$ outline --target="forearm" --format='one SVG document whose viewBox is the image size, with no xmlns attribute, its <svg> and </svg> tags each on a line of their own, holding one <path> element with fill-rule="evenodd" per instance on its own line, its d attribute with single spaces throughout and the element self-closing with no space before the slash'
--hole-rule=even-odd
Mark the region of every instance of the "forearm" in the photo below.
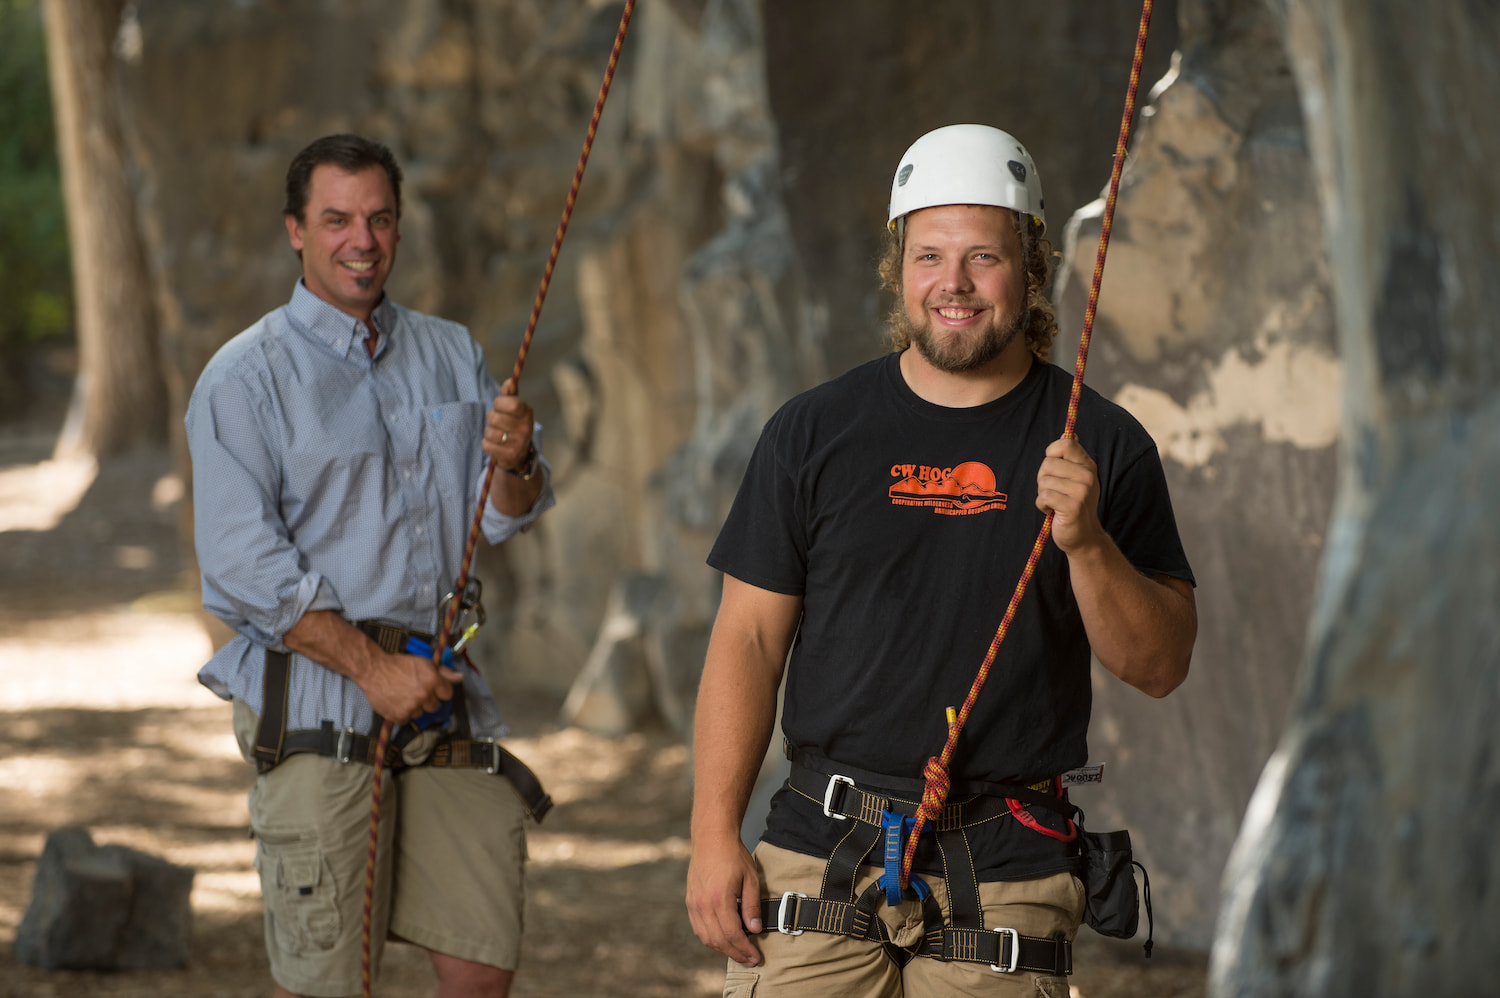
<svg viewBox="0 0 1500 998">
<path fill-rule="evenodd" d="M 287 647 L 349 679 L 359 686 L 374 710 L 384 718 L 400 723 L 425 711 L 436 710 L 440 702 L 452 697 L 454 684 L 462 681 L 462 675 L 454 670 L 434 667 L 430 660 L 420 656 L 386 653 L 369 637 L 332 611 L 308 611 L 285 636 L 284 641 Z"/>
<path fill-rule="evenodd" d="M 1139 573 L 1106 535 L 1102 542 L 1068 554 L 1071 581 L 1092 651 L 1106 669 L 1126 683 L 1154 697 L 1166 696 L 1186 678 L 1198 624 L 1191 585 L 1182 580 L 1153 579 Z"/>
<path fill-rule="evenodd" d="M 782 660 L 770 661 L 766 649 L 753 647 L 729 647 L 733 641 L 716 631 L 710 643 L 697 700 L 694 736 L 694 792 L 692 816 L 692 836 L 695 841 L 712 838 L 738 840 L 745 811 L 773 731 Z"/>
<path fill-rule="evenodd" d="M 363 688 L 378 669 L 381 650 L 375 642 L 334 611 L 309 611 L 286 633 L 283 640 L 288 648 L 353 681 Z"/>
</svg>

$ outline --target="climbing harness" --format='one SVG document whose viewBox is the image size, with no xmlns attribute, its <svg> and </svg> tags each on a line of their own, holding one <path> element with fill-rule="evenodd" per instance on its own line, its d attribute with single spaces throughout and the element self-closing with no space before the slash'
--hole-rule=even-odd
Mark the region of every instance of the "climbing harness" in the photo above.
<svg viewBox="0 0 1500 998">
<path fill-rule="evenodd" d="M 515 395 L 576 200 L 637 0 L 626 0 L 610 55 L 563 211 L 510 378 L 503 389 Z M 388 719 L 380 723 L 372 762 L 373 782 L 361 936 L 361 982 L 363 998 L 371 998 L 371 930 L 380 823 L 382 781 L 393 725 Z M 465 546 L 454 593 L 467 593 L 470 581 L 469 573 L 497 465 L 489 461 Z M 442 626 L 431 642 L 433 666 L 443 665 L 450 636 L 454 634 L 461 608 L 462 599 L 447 600 L 446 612 L 441 614 Z M 494 752 L 488 757 L 496 772 L 501 770 L 501 749 L 491 741 Z M 535 454 L 528 453 L 522 478 L 530 478 L 535 469 Z M 546 808 L 529 812 L 539 822 Z M 460 753 L 456 746 L 451 757 L 457 759 Z M 434 752 L 434 765 L 439 754 Z"/>
<path fill-rule="evenodd" d="M 1061 797 L 1061 782 L 1055 778 L 1024 785 L 991 783 L 965 785 L 973 793 L 945 805 L 932 824 L 945 871 L 950 911 L 947 920 L 934 895 L 919 875 L 901 884 L 901 842 L 909 832 L 920 802 L 921 780 L 873 776 L 785 744 L 792 766 L 787 785 L 792 791 L 820 805 L 826 818 L 849 823 L 849 829 L 834 849 L 824 874 L 821 897 L 791 891 L 760 901 L 767 915 L 765 930 L 794 935 L 810 930 L 879 942 L 898 967 L 917 957 L 984 964 L 1003 974 L 1021 971 L 1058 976 L 1072 972 L 1072 944 L 1062 932 L 1050 937 L 1024 936 L 1011 928 L 985 927 L 976 871 L 965 830 L 1010 815 L 1012 801 L 1055 811 L 1066 821 L 1078 810 Z M 877 912 L 882 905 L 896 905 L 912 899 L 921 905 L 924 935 L 910 948 L 896 944 Z M 883 843 L 884 869 L 879 879 L 856 895 L 855 884 L 866 856 Z"/>
<path fill-rule="evenodd" d="M 939 756 L 929 758 L 920 780 L 867 773 L 785 745 L 793 766 L 787 787 L 822 806 L 826 818 L 851 824 L 828 860 L 820 898 L 793 891 L 762 900 L 762 910 L 775 915 L 765 929 L 795 935 L 810 930 L 878 941 L 899 966 L 916 956 L 984 964 L 1001 973 L 1023 971 L 1062 976 L 1072 972 L 1072 944 L 1062 932 L 1050 938 L 1023 937 L 1014 928 L 985 927 L 974 864 L 963 829 L 1005 816 L 1058 841 L 1079 844 L 1086 922 L 1101 933 L 1129 939 L 1136 932 L 1138 902 L 1128 832 L 1090 833 L 1083 830 L 1083 812 L 1066 799 L 1064 786 L 1100 781 L 1103 767 L 1091 767 L 1025 784 L 954 783 L 948 769 L 959 739 L 1051 534 L 1054 515 L 1049 513 L 961 710 L 948 709 L 948 738 Z M 1012 145 L 1021 159 L 1007 164 L 1016 183 L 991 184 L 987 179 L 939 167 L 935 186 L 970 191 L 961 202 L 996 203 L 1032 214 L 1040 223 L 1041 193 L 1029 155 L 1007 134 L 978 126 L 951 126 L 919 139 L 896 176 L 890 211 L 893 232 L 905 214 L 925 205 L 950 202 L 928 189 L 901 191 L 917 170 L 918 146 L 942 131 L 942 143 Z M 1063 436 L 1074 437 L 1080 395 L 1118 191 L 1130 133 L 1153 0 L 1144 0 Z M 930 826 L 943 861 L 950 908 L 947 921 L 930 888 L 911 871 L 921 835 Z M 911 949 L 896 945 L 877 913 L 880 904 L 896 905 L 909 900 L 920 902 L 925 933 Z M 864 858 L 883 845 L 883 875 L 856 897 L 854 887 Z M 1060 825 L 1040 819 L 1038 809 L 1061 819 Z M 1151 916 L 1148 879 L 1145 892 L 1148 920 Z"/>
<path fill-rule="evenodd" d="M 1062 934 L 1047 938 L 1023 936 L 1010 929 L 984 927 L 977 876 L 966 830 L 1006 816 L 1015 817 L 1028 827 L 1062 841 L 1079 843 L 1086 923 L 1102 934 L 1127 940 L 1136 934 L 1140 904 L 1132 869 L 1141 869 L 1149 929 L 1144 951 L 1151 956 L 1154 933 L 1149 881 L 1144 866 L 1133 860 L 1128 832 L 1085 832 L 1083 811 L 1062 795 L 1070 780 L 1097 782 L 1102 767 L 1094 766 L 1022 785 L 975 781 L 954 785 L 954 797 L 933 822 L 934 838 L 942 859 L 951 911 L 946 921 L 926 882 L 913 873 L 905 890 L 900 883 L 900 843 L 910 831 L 924 786 L 921 780 L 877 775 L 829 761 L 784 741 L 784 751 L 792 764 L 787 788 L 821 807 L 826 818 L 851 824 L 828 861 L 820 897 L 791 891 L 761 900 L 762 911 L 777 915 L 765 928 L 796 936 L 808 929 L 880 942 L 890 958 L 902 967 L 914 957 L 981 963 L 1003 972 L 1026 971 L 1060 976 L 1072 973 L 1072 943 Z M 925 934 L 912 948 L 898 946 L 877 913 L 882 903 L 893 907 L 913 898 L 921 904 Z M 883 842 L 884 869 L 879 879 L 856 896 L 853 889 L 866 856 Z M 1035 817 L 1032 808 L 1052 813 L 1063 825 L 1059 829 Z"/>
</svg>

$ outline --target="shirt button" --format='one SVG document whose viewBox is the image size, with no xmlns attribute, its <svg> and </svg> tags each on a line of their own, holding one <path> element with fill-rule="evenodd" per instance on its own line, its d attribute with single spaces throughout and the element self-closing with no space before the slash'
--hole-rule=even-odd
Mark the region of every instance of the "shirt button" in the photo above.
<svg viewBox="0 0 1500 998">
<path fill-rule="evenodd" d="M 409 480 L 411 477 L 411 469 L 407 469 L 403 471 L 403 478 Z"/>
<path fill-rule="evenodd" d="M 424 528 L 419 525 L 415 527 L 415 533 L 420 536 L 424 533 Z"/>
</svg>

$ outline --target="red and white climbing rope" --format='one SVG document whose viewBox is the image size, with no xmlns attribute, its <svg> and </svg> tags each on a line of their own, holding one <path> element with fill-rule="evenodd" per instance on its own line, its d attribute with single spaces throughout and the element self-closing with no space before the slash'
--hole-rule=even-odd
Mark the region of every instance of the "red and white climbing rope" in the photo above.
<svg viewBox="0 0 1500 998">
<path fill-rule="evenodd" d="M 924 769 L 924 792 L 904 851 L 900 875 L 900 886 L 904 890 L 908 883 L 920 833 L 927 822 L 936 820 L 943 810 L 951 784 L 948 768 L 962 730 L 983 687 L 1052 531 L 1053 514 L 1048 513 L 999 626 L 965 700 L 954 721 L 949 724 L 948 737 L 939 756 L 930 757 Z M 1139 80 L 1153 2 L 1144 0 L 1134 55 L 1105 207 L 1091 288 L 1085 313 L 1064 432 L 1065 437 L 1073 437 L 1086 362 L 1123 167 L 1133 120 Z"/>
<path fill-rule="evenodd" d="M 517 394 L 519 382 L 577 198 L 607 97 L 612 84 L 636 0 L 626 1 L 587 132 L 550 252 L 512 372 L 504 388 L 511 395 Z M 362 925 L 362 996 L 370 998 L 372 986 L 371 949 L 372 915 L 379 837 L 382 783 L 385 758 L 394 724 L 387 719 L 380 730 L 373 768 L 373 785 Z M 465 591 L 496 467 L 492 460 L 488 465 L 462 557 L 459 575 L 454 588 L 455 598 L 449 601 L 447 611 L 433 642 L 433 665 L 440 668 L 450 633 L 458 618 L 461 600 L 458 596 Z"/>
</svg>

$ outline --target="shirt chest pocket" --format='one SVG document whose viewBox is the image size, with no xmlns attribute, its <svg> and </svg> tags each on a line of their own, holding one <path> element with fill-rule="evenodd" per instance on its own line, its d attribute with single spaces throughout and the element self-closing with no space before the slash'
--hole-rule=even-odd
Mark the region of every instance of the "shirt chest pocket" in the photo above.
<svg viewBox="0 0 1500 998">
<path fill-rule="evenodd" d="M 464 499 L 477 487 L 477 479 L 483 458 L 482 441 L 487 407 L 481 402 L 457 402 L 427 407 L 423 410 L 423 446 L 428 452 L 428 465 L 440 491 L 449 496 Z"/>
</svg>

